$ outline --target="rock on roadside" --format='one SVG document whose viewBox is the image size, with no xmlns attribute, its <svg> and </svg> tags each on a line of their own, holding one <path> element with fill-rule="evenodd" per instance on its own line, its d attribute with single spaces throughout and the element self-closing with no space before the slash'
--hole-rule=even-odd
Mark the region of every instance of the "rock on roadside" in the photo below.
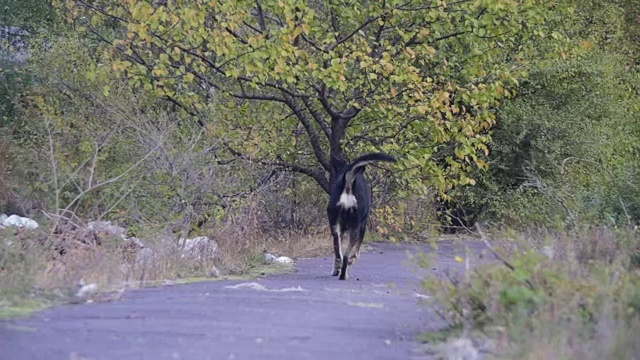
<svg viewBox="0 0 640 360">
<path fill-rule="evenodd" d="M 4 214 L 0 214 L 0 228 L 6 228 L 14 226 L 20 228 L 35 229 L 39 227 L 39 224 L 34 220 L 26 217 L 22 217 L 17 215 L 8 216 Z"/>
<path fill-rule="evenodd" d="M 202 260 L 215 258 L 218 254 L 219 249 L 218 244 L 215 240 L 205 236 L 188 239 L 182 238 L 178 240 L 178 246 L 180 249 L 182 258 L 194 260 Z"/>
<path fill-rule="evenodd" d="M 272 254 L 266 252 L 265 256 L 265 260 L 268 262 L 274 262 L 284 264 L 290 264 L 294 262 L 295 261 L 290 258 L 285 256 L 282 256 L 278 257 Z"/>
<path fill-rule="evenodd" d="M 105 235 L 118 237 L 127 242 L 129 242 L 141 249 L 145 247 L 144 243 L 136 237 L 126 237 L 126 229 L 123 228 L 117 225 L 113 225 L 110 221 L 91 221 L 87 223 L 87 229 L 94 231 L 98 236 Z"/>
</svg>

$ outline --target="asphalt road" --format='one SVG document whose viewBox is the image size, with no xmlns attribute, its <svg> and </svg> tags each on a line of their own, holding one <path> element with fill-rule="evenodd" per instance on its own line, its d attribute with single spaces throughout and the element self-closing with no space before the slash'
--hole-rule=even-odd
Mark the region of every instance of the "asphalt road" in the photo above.
<svg viewBox="0 0 640 360">
<path fill-rule="evenodd" d="M 407 255 L 430 250 L 428 246 L 381 244 L 371 244 L 354 267 L 350 267 L 350 280 L 342 281 L 330 275 L 333 260 L 329 258 L 299 259 L 295 272 L 246 281 L 215 281 L 141 289 L 128 292 L 118 301 L 57 307 L 38 313 L 27 319 L 0 322 L 0 359 L 20 360 L 25 359 L 119 359 L 243 359 L 412 359 L 417 345 L 415 339 L 423 331 L 437 329 L 445 325 L 428 306 L 419 303 L 421 291 L 418 282 L 420 276 L 462 266 L 453 257 L 464 254 L 449 243 L 440 243 L 435 269 L 417 270 L 408 259 Z"/>
</svg>

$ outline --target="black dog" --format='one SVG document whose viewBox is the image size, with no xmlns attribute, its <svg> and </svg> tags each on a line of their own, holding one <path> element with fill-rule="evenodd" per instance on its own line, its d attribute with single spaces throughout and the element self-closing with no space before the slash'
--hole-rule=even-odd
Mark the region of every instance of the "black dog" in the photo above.
<svg viewBox="0 0 640 360">
<path fill-rule="evenodd" d="M 331 186 L 330 198 L 327 210 L 331 231 L 333 237 L 335 257 L 333 276 L 339 275 L 340 280 L 347 280 L 347 267 L 357 260 L 365 232 L 371 205 L 372 193 L 370 187 L 363 174 L 366 165 L 376 161 L 396 162 L 395 158 L 389 155 L 381 153 L 369 153 L 361 156 L 348 165 L 344 162 L 338 161 L 333 161 L 334 177 Z M 345 253 L 341 252 L 341 237 L 345 232 L 349 232 L 349 243 Z"/>
</svg>

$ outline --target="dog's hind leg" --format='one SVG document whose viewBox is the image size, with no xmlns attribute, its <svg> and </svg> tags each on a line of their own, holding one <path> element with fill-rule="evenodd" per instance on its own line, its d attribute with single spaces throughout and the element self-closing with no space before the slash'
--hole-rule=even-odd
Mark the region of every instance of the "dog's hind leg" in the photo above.
<svg viewBox="0 0 640 360">
<path fill-rule="evenodd" d="M 363 240 L 366 230 L 366 226 L 362 225 L 357 235 L 357 239 L 355 243 L 355 249 L 352 255 L 350 256 L 349 261 L 349 265 L 354 265 L 357 260 L 359 256 L 360 252 L 360 248 L 362 244 Z"/>
<path fill-rule="evenodd" d="M 351 249 L 351 243 L 347 248 L 347 252 L 343 256 L 342 261 L 342 265 L 340 273 L 339 280 L 346 280 L 348 279 L 347 270 L 349 261 L 348 256 L 349 253 Z"/>
<path fill-rule="evenodd" d="M 351 261 L 352 253 L 358 246 L 359 232 L 358 230 L 351 230 L 349 233 L 349 242 L 347 247 L 344 253 L 343 252 L 342 266 L 339 279 L 344 280 L 348 279 L 347 271 L 348 265 L 351 265 Z"/>
<path fill-rule="evenodd" d="M 339 224 L 334 224 L 336 225 L 331 226 L 331 232 L 333 239 L 335 259 L 334 260 L 334 266 L 332 276 L 338 276 L 340 273 L 342 265 L 341 237 L 341 230 Z"/>
</svg>

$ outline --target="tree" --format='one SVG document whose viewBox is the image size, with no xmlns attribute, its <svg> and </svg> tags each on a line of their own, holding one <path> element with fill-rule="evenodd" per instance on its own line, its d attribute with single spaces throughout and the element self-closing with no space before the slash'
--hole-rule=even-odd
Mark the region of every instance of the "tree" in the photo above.
<svg viewBox="0 0 640 360">
<path fill-rule="evenodd" d="M 517 225 L 559 225 L 571 227 L 581 224 L 627 225 L 640 219 L 640 186 L 637 175 L 640 163 L 640 127 L 638 121 L 640 110 L 637 100 L 640 89 L 639 43 L 636 38 L 640 31 L 637 15 L 639 9 L 626 0 L 585 0 L 579 2 L 572 16 L 558 25 L 578 47 L 580 55 L 568 61 L 552 61 L 532 71 L 526 81 L 521 82 L 517 97 L 504 102 L 497 113 L 497 124 L 492 130 L 491 152 L 487 158 L 492 170 L 477 176 L 478 186 L 464 188 L 450 195 L 457 202 L 454 212 L 466 214 L 472 219 L 480 215 Z"/>
<path fill-rule="evenodd" d="M 526 72 L 526 65 L 543 53 L 560 53 L 561 35 L 549 31 L 545 21 L 551 13 L 568 10 L 551 1 L 530 0 L 514 1 L 483 0 L 437 1 L 295 1 L 133 0 L 77 0 L 62 2 L 67 16 L 79 29 L 85 29 L 110 45 L 104 69 L 128 78 L 131 86 L 145 88 L 190 114 L 213 135 L 226 134 L 224 149 L 229 155 L 309 175 L 327 192 L 333 162 L 346 160 L 345 148 L 354 153 L 376 148 L 401 155 L 398 166 L 401 180 L 415 191 L 434 186 L 443 192 L 455 185 L 474 183 L 466 174 L 475 167 L 487 168 L 477 152 L 487 152 L 488 130 L 494 123 L 493 108 L 504 98 L 514 95 L 511 89 Z M 448 149 L 451 153 L 437 162 L 436 155 Z M 301 140 L 306 146 L 291 146 Z"/>
<path fill-rule="evenodd" d="M 8 28 L 3 29 L 11 36 L 11 30 L 19 28 L 27 30 L 32 30 L 53 25 L 55 21 L 55 11 L 50 2 L 38 0 L 0 0 L 0 26 Z M 14 29 L 10 29 L 12 26 Z"/>
<path fill-rule="evenodd" d="M 28 73 L 20 72 L 20 69 L 29 55 L 27 48 L 30 42 L 34 41 L 36 33 L 54 29 L 56 22 L 56 13 L 51 3 L 47 1 L 35 0 L 0 0 L 0 77 L 1 81 L 0 88 L 0 130 L 13 126 L 15 120 L 18 115 L 15 103 L 25 88 L 32 80 Z"/>
</svg>

